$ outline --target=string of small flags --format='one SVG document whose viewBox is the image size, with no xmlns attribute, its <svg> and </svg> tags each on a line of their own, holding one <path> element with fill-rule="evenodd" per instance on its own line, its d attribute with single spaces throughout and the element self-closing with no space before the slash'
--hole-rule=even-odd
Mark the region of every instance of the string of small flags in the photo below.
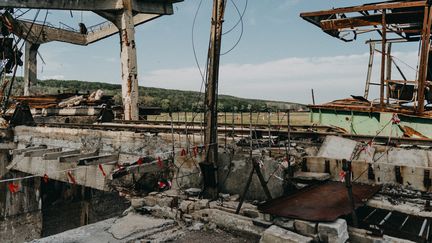
<svg viewBox="0 0 432 243">
<path fill-rule="evenodd" d="M 399 125 L 401 121 L 397 113 L 393 113 L 391 118 L 389 122 L 379 131 L 377 133 L 370 141 L 368 141 L 365 145 L 359 152 L 364 152 L 368 154 L 372 153 L 371 152 L 374 141 L 379 134 L 389 125 L 391 124 L 394 125 Z M 342 170 L 342 171 L 339 172 L 339 181 L 341 182 L 345 182 L 346 172 Z M 391 137 L 391 135 L 389 138 L 389 142 Z"/>
<path fill-rule="evenodd" d="M 202 150 L 206 150 L 208 146 L 216 145 L 215 144 L 201 145 L 197 145 L 187 148 L 176 149 L 161 153 L 154 154 L 157 159 L 158 160 L 152 161 L 157 163 L 160 168 L 164 168 L 164 163 L 162 158 L 165 155 L 171 155 L 174 153 L 180 152 L 181 157 L 184 157 L 188 155 L 187 150 L 193 149 L 191 155 L 196 158 L 200 152 L 200 147 Z M 20 185 L 14 182 L 21 181 L 41 177 L 44 183 L 49 183 L 50 178 L 46 172 L 42 175 L 39 174 L 27 176 L 0 180 L 0 183 L 8 183 L 8 188 L 11 193 L 16 193 L 20 191 Z M 86 169 L 88 167 L 82 166 L 78 167 L 72 168 L 66 170 L 54 171 L 49 172 L 49 174 L 55 174 L 66 173 L 66 176 L 69 182 L 75 185 L 78 182 L 72 172 L 82 169 Z M 107 174 L 104 169 L 103 165 L 117 165 L 120 170 L 125 168 L 117 163 L 119 162 L 108 162 L 110 163 L 99 164 L 98 168 L 102 175 L 106 178 Z M 136 161 L 135 165 L 129 166 L 127 168 L 132 168 L 139 167 L 144 164 L 143 156 Z M 159 182 L 159 187 L 171 187 L 171 182 L 167 181 L 168 182 Z M 144 157 L 151 157 L 148 155 Z"/>
</svg>

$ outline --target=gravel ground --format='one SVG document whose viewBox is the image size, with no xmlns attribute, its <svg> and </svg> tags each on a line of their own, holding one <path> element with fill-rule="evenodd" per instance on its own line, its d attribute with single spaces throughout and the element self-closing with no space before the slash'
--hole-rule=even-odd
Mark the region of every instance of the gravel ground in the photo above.
<svg viewBox="0 0 432 243">
<path fill-rule="evenodd" d="M 218 230 L 211 230 L 191 231 L 187 232 L 184 236 L 173 242 L 180 243 L 202 242 L 209 243 L 236 243 L 255 242 L 259 242 L 259 239 L 249 237 L 241 236 L 234 235 L 224 231 L 216 229 Z"/>
</svg>

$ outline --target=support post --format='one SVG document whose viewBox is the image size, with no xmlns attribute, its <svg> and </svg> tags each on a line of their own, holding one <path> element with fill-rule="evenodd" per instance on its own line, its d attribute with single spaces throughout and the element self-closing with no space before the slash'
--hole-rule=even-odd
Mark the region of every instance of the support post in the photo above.
<svg viewBox="0 0 432 243">
<path fill-rule="evenodd" d="M 386 19 L 386 9 L 383 9 L 382 16 L 382 49 L 381 69 L 381 73 L 380 92 L 380 104 L 381 108 L 384 108 L 385 105 L 384 100 L 385 75 L 386 61 L 386 40 L 387 36 Z"/>
<path fill-rule="evenodd" d="M 137 56 L 136 52 L 135 35 L 135 29 L 132 8 L 133 10 L 132 0 L 123 0 L 124 9 L 122 11 L 119 23 L 120 23 L 121 53 L 122 79 L 122 97 L 124 108 L 124 120 L 138 120 L 139 118 L 138 97 L 139 99 L 138 88 Z"/>
<path fill-rule="evenodd" d="M 206 108 L 205 127 L 205 143 L 208 149 L 206 152 L 206 162 L 207 166 L 213 166 L 212 173 L 206 175 L 210 178 L 204 178 L 204 182 L 216 181 L 215 185 L 205 184 L 204 187 L 204 196 L 210 198 L 216 198 L 218 189 L 217 180 L 217 173 L 216 175 L 218 156 L 218 145 L 217 122 L 218 115 L 217 112 L 217 104 L 219 69 L 222 36 L 222 32 L 224 13 L 226 2 L 225 0 L 213 0 L 213 8 L 211 28 L 210 45 L 208 57 L 206 96 L 205 103 Z"/>
<path fill-rule="evenodd" d="M 374 59 L 375 51 L 375 43 L 373 42 L 371 42 L 369 43 L 370 47 L 370 54 L 368 68 L 366 83 L 364 97 L 366 99 L 368 99 L 370 88 L 370 83 L 372 75 Z"/>
<path fill-rule="evenodd" d="M 392 44 L 393 43 L 388 43 L 387 45 L 387 49 L 386 53 L 387 57 L 386 64 L 386 83 L 387 87 L 386 92 L 387 104 L 391 103 L 390 102 L 390 83 L 389 83 L 392 78 L 392 62 L 393 62 L 391 54 Z"/>
<path fill-rule="evenodd" d="M 422 37 L 422 41 L 420 53 L 420 57 L 419 76 L 417 91 L 417 96 L 418 102 L 417 113 L 420 114 L 424 112 L 425 95 L 425 91 L 427 75 L 428 65 L 428 61 L 430 49 L 430 39 L 432 19 L 432 11 L 430 11 L 430 6 L 425 6 L 425 12 L 423 26 Z"/>
<path fill-rule="evenodd" d="M 34 44 L 26 41 L 25 46 L 25 58 L 24 79 L 24 95 L 29 97 L 30 93 L 30 88 L 32 84 L 34 85 L 37 81 L 37 56 L 38 50 L 40 46 L 39 44 Z"/>
</svg>

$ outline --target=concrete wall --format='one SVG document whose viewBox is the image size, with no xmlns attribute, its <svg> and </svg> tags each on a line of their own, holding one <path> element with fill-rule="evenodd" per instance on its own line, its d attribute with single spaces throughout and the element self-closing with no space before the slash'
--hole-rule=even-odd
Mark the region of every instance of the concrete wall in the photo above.
<svg viewBox="0 0 432 243">
<path fill-rule="evenodd" d="M 140 133 L 116 131 L 99 131 L 84 129 L 72 129 L 37 127 L 33 128 L 22 126 L 15 128 L 15 139 L 19 148 L 44 144 L 49 147 L 61 147 L 65 150 L 76 149 L 91 151 L 95 149 L 100 149 L 101 153 L 120 153 L 119 164 L 135 162 L 141 156 L 162 154 L 172 150 L 173 143 L 171 134 L 162 134 L 156 135 Z M 219 181 L 222 191 L 231 194 L 241 194 L 248 177 L 252 168 L 252 164 L 249 160 L 249 151 L 236 146 L 233 141 L 228 141 L 228 148 L 222 148 L 223 140 L 221 136 L 220 147 Z M 175 160 L 176 166 L 174 170 L 176 180 L 172 183 L 174 188 L 183 189 L 201 186 L 201 176 L 198 163 L 204 160 L 205 153 L 201 153 L 194 157 L 191 148 L 187 156 L 180 156 L 181 148 L 193 147 L 192 140 L 200 144 L 203 138 L 199 135 L 189 136 L 189 140 L 183 135 L 175 134 L 174 139 L 174 145 L 177 151 Z M 284 183 L 280 178 L 284 177 L 283 169 L 277 171 L 273 177 L 269 178 L 277 169 L 285 156 L 284 148 L 271 155 L 269 150 L 261 154 L 264 150 L 254 151 L 263 164 L 262 170 L 265 178 L 269 180 L 269 187 L 274 197 L 282 195 Z M 42 174 L 48 169 L 52 171 L 73 168 L 75 164 L 61 164 L 54 161 L 42 161 L 37 158 L 20 158 L 16 168 L 22 171 Z M 100 180 L 101 174 L 96 167 L 88 166 L 83 175 L 75 174 L 79 185 L 81 178 L 87 182 L 87 186 L 99 189 L 107 189 L 104 185 L 107 181 Z M 260 200 L 264 198 L 261 186 L 257 179 L 255 174 L 247 197 Z M 291 151 L 294 161 L 305 155 L 312 155 L 307 153 L 307 148 L 294 144 Z M 67 182 L 67 177 L 64 173 L 55 179 Z M 108 174 L 114 166 L 104 166 Z"/>
<path fill-rule="evenodd" d="M 42 234 L 42 214 L 39 210 L 35 212 L 27 213 L 0 219 L 0 238 L 2 243 L 11 243 L 26 242 L 31 240 L 40 238 Z"/>
</svg>

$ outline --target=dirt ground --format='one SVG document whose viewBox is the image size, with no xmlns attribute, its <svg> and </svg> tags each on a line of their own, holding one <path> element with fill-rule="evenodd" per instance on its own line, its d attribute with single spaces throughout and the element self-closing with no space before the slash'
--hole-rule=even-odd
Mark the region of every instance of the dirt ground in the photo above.
<svg viewBox="0 0 432 243">
<path fill-rule="evenodd" d="M 180 243 L 202 242 L 209 243 L 234 243 L 259 242 L 259 239 L 250 237 L 234 235 L 224 231 L 218 229 L 216 230 L 212 230 L 190 231 L 181 238 L 173 242 Z"/>
</svg>

